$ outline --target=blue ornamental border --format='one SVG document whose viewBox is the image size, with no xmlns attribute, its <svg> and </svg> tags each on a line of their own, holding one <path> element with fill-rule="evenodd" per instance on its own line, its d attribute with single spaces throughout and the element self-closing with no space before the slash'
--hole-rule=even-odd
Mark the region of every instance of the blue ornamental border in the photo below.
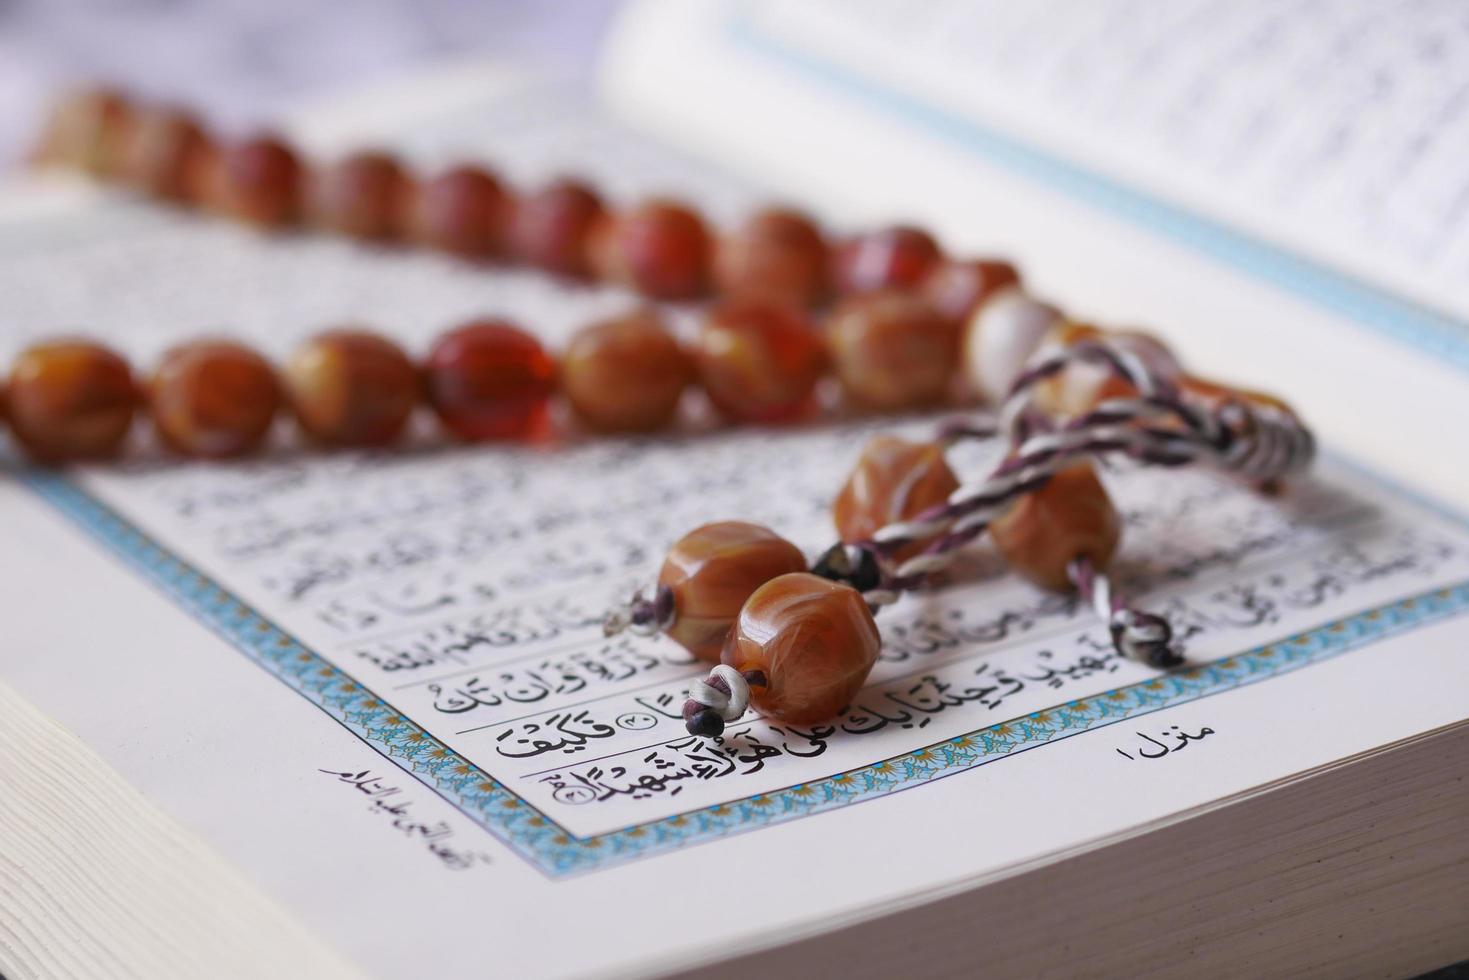
<svg viewBox="0 0 1469 980">
<path fill-rule="evenodd" d="M 1049 742 L 1267 679 L 1347 652 L 1387 636 L 1453 616 L 1469 608 L 1469 581 L 1343 618 L 1250 651 L 1052 707 L 836 775 L 590 837 L 578 837 L 408 719 L 350 675 L 330 663 L 214 581 L 166 549 L 90 493 L 60 475 L 35 471 L 23 477 L 29 486 L 221 636 L 388 759 L 434 791 L 550 877 L 584 873 L 629 860 L 858 803 L 996 761 Z"/>
</svg>

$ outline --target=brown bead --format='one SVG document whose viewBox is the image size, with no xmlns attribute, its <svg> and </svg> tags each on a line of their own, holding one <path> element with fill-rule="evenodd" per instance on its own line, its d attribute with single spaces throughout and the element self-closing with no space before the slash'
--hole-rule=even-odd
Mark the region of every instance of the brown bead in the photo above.
<svg viewBox="0 0 1469 980">
<path fill-rule="evenodd" d="M 383 152 L 362 152 L 344 158 L 319 175 L 313 183 L 311 207 L 313 220 L 322 227 L 336 233 L 364 240 L 393 239 L 406 234 L 413 191 L 412 180 L 394 157 Z"/>
<path fill-rule="evenodd" d="M 960 485 L 947 463 L 942 445 L 930 442 L 910 442 L 896 437 L 879 436 L 868 443 L 854 469 L 833 504 L 833 519 L 841 540 L 850 543 L 868 540 L 879 529 L 889 524 L 910 519 L 929 508 L 943 503 Z M 905 548 L 897 557 L 905 558 L 917 553 L 926 542 L 919 541 Z"/>
<path fill-rule="evenodd" d="M 140 114 L 128 143 L 124 171 L 127 180 L 145 193 L 172 202 L 193 204 L 202 203 L 208 192 L 207 182 L 214 166 L 215 146 L 192 114 L 174 109 L 154 109 Z"/>
<path fill-rule="evenodd" d="M 883 292 L 850 299 L 841 304 L 830 318 L 828 342 L 835 371 L 848 397 L 859 405 L 878 410 L 903 410 L 939 404 L 948 396 L 957 364 L 957 328 L 936 313 L 926 301 L 910 293 Z"/>
<path fill-rule="evenodd" d="M 322 445 L 342 447 L 373 447 L 391 444 L 401 436 L 419 399 L 420 376 L 400 347 L 379 335 L 359 330 L 338 330 L 320 334 L 299 347 L 288 360 L 284 373 L 285 386 L 297 420 L 308 436 Z"/>
<path fill-rule="evenodd" d="M 923 290 L 929 301 L 939 313 L 957 325 L 963 325 L 990 298 L 1002 289 L 1020 284 L 1019 272 L 1010 263 L 997 260 L 974 259 L 970 260 L 950 260 L 938 266 L 924 281 Z"/>
<path fill-rule="evenodd" d="M 695 211 L 677 202 L 656 199 L 645 202 L 628 212 L 603 218 L 594 229 L 591 240 L 592 264 L 599 276 L 607 281 L 622 284 L 652 298 L 673 300 L 698 298 L 708 289 L 711 242 L 703 220 Z"/>
<path fill-rule="evenodd" d="M 1022 497 L 1008 512 L 990 525 L 989 532 L 1011 569 L 1041 587 L 1064 592 L 1072 588 L 1067 566 L 1079 557 L 1087 557 L 1098 570 L 1108 567 L 1121 535 L 1121 519 L 1090 463 L 1079 463 L 1057 473 L 1043 487 Z"/>
<path fill-rule="evenodd" d="M 549 400 L 555 386 L 556 364 L 537 339 L 506 322 L 492 320 L 471 323 L 443 334 L 434 343 L 424 364 L 427 398 L 444 425 L 456 437 L 468 441 L 522 437 L 537 434 L 546 425 Z"/>
<path fill-rule="evenodd" d="M 259 354 L 237 343 L 221 340 L 204 340 L 178 346 L 166 353 L 155 371 L 148 388 L 153 421 L 161 438 L 170 448 L 187 455 L 208 458 L 227 458 L 248 454 L 258 449 L 268 435 L 282 397 L 273 367 Z"/>
<path fill-rule="evenodd" d="M 675 617 L 663 632 L 702 660 L 717 662 L 730 630 L 749 596 L 761 585 L 781 575 L 807 568 L 804 556 L 793 544 L 761 525 L 737 521 L 725 521 L 704 525 L 683 536 L 670 550 L 658 577 L 659 587 L 672 593 Z"/>
<path fill-rule="evenodd" d="M 751 422 L 778 422 L 799 416 L 812 406 L 815 386 L 825 368 L 825 345 L 805 316 L 792 307 L 761 300 L 727 301 L 713 309 L 703 324 L 694 353 L 701 383 L 714 406 L 728 419 Z"/>
<path fill-rule="evenodd" d="M 414 222 L 417 238 L 432 247 L 468 258 L 495 257 L 503 252 L 511 210 L 511 200 L 497 178 L 481 168 L 464 165 L 452 168 L 423 185 L 416 201 Z"/>
<path fill-rule="evenodd" d="M 300 218 L 303 178 L 303 169 L 294 151 L 280 139 L 266 135 L 225 148 L 220 155 L 213 179 L 213 203 L 221 212 L 243 222 L 265 228 L 277 227 L 293 223 Z"/>
<path fill-rule="evenodd" d="M 34 156 L 38 163 L 77 168 L 98 177 L 116 176 L 121 172 L 136 117 L 134 108 L 122 93 L 110 88 L 90 88 L 71 93 L 56 105 Z"/>
<path fill-rule="evenodd" d="M 590 244 L 592 233 L 606 213 L 601 199 L 591 187 L 579 181 L 564 179 L 551 184 L 517 203 L 511 234 L 513 250 L 518 259 L 532 266 L 557 274 L 575 278 L 589 278 L 592 274 Z"/>
<path fill-rule="evenodd" d="M 717 288 L 722 295 L 768 297 L 804 306 L 815 306 L 828 293 L 827 246 L 818 228 L 809 218 L 798 212 L 780 208 L 758 211 L 736 231 L 719 242 L 715 255 L 713 271 Z"/>
<path fill-rule="evenodd" d="M 743 674 L 763 674 L 763 683 L 751 683 L 751 701 L 755 708 L 773 720 L 797 724 L 815 723 L 832 717 L 849 705 L 867 679 L 880 651 L 880 636 L 872 614 L 859 593 L 850 587 L 802 571 L 777 577 L 760 586 L 745 602 L 720 658 Z"/>
<path fill-rule="evenodd" d="M 970 388 L 994 406 L 1002 405 L 1014 382 L 1063 316 L 1059 310 L 1027 295 L 1018 288 L 1004 288 L 981 305 L 962 328 L 962 369 Z"/>
<path fill-rule="evenodd" d="M 640 311 L 595 324 L 576 332 L 562 357 L 562 389 L 578 418 L 591 430 L 606 432 L 645 432 L 661 428 L 673 421 L 681 394 L 692 378 L 693 370 L 691 359 L 653 311 Z"/>
<path fill-rule="evenodd" d="M 835 288 L 843 295 L 861 294 L 889 288 L 904 289 L 918 289 L 944 258 L 936 241 L 926 232 L 910 226 L 894 226 L 852 237 L 838 249 L 834 258 L 833 277 Z"/>
<path fill-rule="evenodd" d="M 128 432 L 139 396 L 127 363 L 117 354 L 99 344 L 82 340 L 57 340 L 36 344 L 21 352 L 12 365 L 6 393 L 9 419 L 16 439 L 32 457 L 47 462 L 106 458 L 116 453 Z"/>
</svg>

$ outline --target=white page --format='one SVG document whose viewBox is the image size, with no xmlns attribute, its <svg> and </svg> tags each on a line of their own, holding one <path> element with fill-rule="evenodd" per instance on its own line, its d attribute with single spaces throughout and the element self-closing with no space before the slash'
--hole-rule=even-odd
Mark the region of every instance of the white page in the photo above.
<svg viewBox="0 0 1469 980">
<path fill-rule="evenodd" d="M 1001 574 L 980 549 L 970 585 L 884 611 L 885 655 L 853 713 L 819 729 L 744 722 L 721 745 L 689 740 L 666 714 L 696 671 L 668 640 L 604 641 L 591 619 L 652 575 L 669 541 L 705 519 L 763 520 L 813 552 L 831 538 L 826 504 L 874 423 L 784 432 L 697 433 L 653 442 L 596 441 L 557 450 L 421 445 L 418 452 L 375 457 L 290 454 L 226 467 L 167 464 L 141 445 L 130 463 L 66 475 L 23 474 L 0 487 L 0 516 L 24 560 L 0 565 L 0 588 L 13 597 L 0 673 L 362 967 L 385 976 L 554 975 L 685 965 L 893 906 L 1160 820 L 1463 718 L 1469 531 L 1342 464 L 1329 463 L 1282 502 L 1260 500 L 1211 475 L 1114 473 L 1109 480 L 1130 522 L 1121 571 L 1184 630 L 1196 672 L 1165 676 L 1110 656 L 1092 619 Z M 533 275 L 301 237 L 271 239 L 113 198 L 5 222 L 0 238 L 4 350 L 64 322 L 90 324 L 140 359 L 205 325 L 240 330 L 273 353 L 323 325 L 362 318 L 415 346 L 463 316 L 510 312 L 550 338 L 628 299 L 609 291 L 567 292 Z M 576 166 L 621 189 L 714 186 L 717 175 L 624 141 L 545 93 L 485 88 L 442 112 L 416 105 L 399 139 L 425 160 L 457 148 L 531 176 L 536 159 Z M 716 208 L 737 209 L 748 198 L 725 189 Z M 561 733 L 549 750 L 533 744 L 550 727 Z"/>
</svg>

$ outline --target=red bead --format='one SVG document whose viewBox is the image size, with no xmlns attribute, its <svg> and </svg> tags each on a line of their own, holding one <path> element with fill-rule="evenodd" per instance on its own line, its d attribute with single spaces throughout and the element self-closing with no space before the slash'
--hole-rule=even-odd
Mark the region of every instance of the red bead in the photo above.
<svg viewBox="0 0 1469 980">
<path fill-rule="evenodd" d="M 841 540 L 850 543 L 868 540 L 878 529 L 895 522 L 909 520 L 925 510 L 943 503 L 960 485 L 947 463 L 943 445 L 930 442 L 911 442 L 891 436 L 879 436 L 868 443 L 851 475 L 833 503 L 833 519 Z M 917 541 L 896 554 L 900 559 L 916 554 L 927 542 Z"/>
<path fill-rule="evenodd" d="M 157 109 L 141 112 L 128 144 L 123 171 L 130 183 L 147 193 L 172 202 L 194 204 L 203 203 L 208 192 L 207 182 L 214 166 L 216 149 L 207 134 L 192 115 L 178 110 Z"/>
<path fill-rule="evenodd" d="M 764 583 L 786 573 L 804 570 L 807 566 L 801 550 L 763 526 L 739 521 L 728 521 L 706 524 L 685 535 L 671 548 L 659 574 L 658 584 L 673 596 L 675 617 L 663 632 L 702 660 L 717 662 L 731 628 L 748 597 Z"/>
<path fill-rule="evenodd" d="M 513 251 L 521 261 L 553 273 L 575 278 L 589 278 L 592 274 L 590 243 L 592 233 L 605 214 L 603 203 L 593 189 L 579 181 L 564 179 L 555 182 L 519 202 L 516 208 L 512 232 Z"/>
<path fill-rule="evenodd" d="M 414 223 L 417 237 L 427 245 L 468 258 L 484 258 L 503 253 L 512 209 L 510 198 L 494 176 L 478 167 L 463 165 L 451 169 L 423 185 L 417 199 Z"/>
<path fill-rule="evenodd" d="M 344 447 L 377 447 L 391 444 L 402 435 L 420 396 L 419 374 L 400 347 L 379 335 L 359 330 L 339 330 L 319 334 L 298 348 L 287 362 L 283 378 L 298 422 L 309 437 L 322 445 Z"/>
<path fill-rule="evenodd" d="M 842 294 L 861 294 L 888 288 L 917 289 L 942 260 L 943 256 L 937 242 L 923 230 L 907 226 L 896 226 L 856 236 L 843 244 L 836 253 L 833 272 L 835 287 Z"/>
<path fill-rule="evenodd" d="M 593 266 L 603 279 L 633 288 L 648 297 L 673 300 L 698 298 L 707 291 L 712 247 L 704 222 L 695 211 L 679 203 L 665 200 L 650 200 L 625 213 L 605 218 L 595 228 L 591 242 Z"/>
<path fill-rule="evenodd" d="M 1057 473 L 1043 487 L 1024 496 L 1007 512 L 989 526 L 990 535 L 1012 569 L 1034 583 L 1051 590 L 1066 591 L 1072 587 L 1067 568 L 1075 560 L 1084 556 L 1099 570 L 1107 568 L 1120 540 L 1122 521 L 1090 463 L 1079 463 Z"/>
<path fill-rule="evenodd" d="M 312 190 L 312 217 L 322 228 L 351 237 L 368 240 L 397 238 L 404 234 L 408 223 L 413 191 L 412 181 L 394 157 L 383 152 L 361 152 L 342 159 L 316 177 Z"/>
<path fill-rule="evenodd" d="M 694 354 L 702 386 L 717 409 L 731 420 L 768 423 L 787 420 L 803 414 L 812 404 L 814 389 L 826 365 L 825 344 L 804 315 L 794 308 L 767 300 L 728 301 L 716 307 L 704 322 Z"/>
<path fill-rule="evenodd" d="M 458 438 L 469 441 L 521 437 L 535 434 L 545 426 L 549 400 L 555 386 L 556 364 L 535 338 L 502 321 L 474 322 L 448 332 L 435 341 L 426 359 L 425 376 L 428 400 L 447 429 Z"/>
<path fill-rule="evenodd" d="M 859 593 L 850 587 L 802 571 L 774 578 L 757 589 L 744 604 L 720 658 L 741 673 L 757 676 L 751 684 L 751 701 L 755 708 L 775 721 L 807 725 L 829 719 L 847 707 L 865 682 L 880 652 L 880 637 L 873 616 Z"/>
<path fill-rule="evenodd" d="M 888 291 L 848 299 L 833 312 L 828 329 L 828 340 L 834 368 L 848 397 L 859 406 L 886 411 L 907 410 L 943 403 L 950 392 L 958 358 L 958 334 L 953 324 L 936 313 L 928 303 L 914 294 Z"/>
<path fill-rule="evenodd" d="M 9 420 L 16 439 L 33 458 L 47 462 L 108 458 L 117 452 L 126 436 L 139 398 L 129 367 L 120 356 L 99 344 L 81 340 L 56 340 L 36 344 L 21 352 L 12 365 L 6 393 Z"/>
<path fill-rule="evenodd" d="M 300 217 L 303 179 L 303 169 L 294 151 L 280 139 L 270 136 L 261 136 L 226 148 L 221 154 L 214 177 L 213 202 L 220 211 L 241 221 L 262 227 L 277 227 L 295 222 Z"/>
<path fill-rule="evenodd" d="M 925 296 L 940 314 L 958 325 L 963 325 L 991 297 L 1004 288 L 1020 284 L 1019 272 L 1010 263 L 997 260 L 974 259 L 961 261 L 951 260 L 940 265 L 928 276 L 923 285 Z"/>
<path fill-rule="evenodd" d="M 817 305 L 828 293 L 827 246 L 819 230 L 811 220 L 799 212 L 778 208 L 759 211 L 736 231 L 719 241 L 714 262 L 714 277 L 719 293 L 730 296 L 758 296 L 805 306 Z"/>
<path fill-rule="evenodd" d="M 163 441 L 178 453 L 206 458 L 227 458 L 247 454 L 258 449 L 268 435 L 282 397 L 273 368 L 262 356 L 239 344 L 220 340 L 195 341 L 172 349 L 164 355 L 149 384 L 150 407 L 155 427 Z"/>
<path fill-rule="evenodd" d="M 653 311 L 644 310 L 588 326 L 573 336 L 562 357 L 561 387 L 576 415 L 587 428 L 602 432 L 646 432 L 665 427 L 673 421 L 683 392 L 693 376 L 691 359 Z"/>
</svg>

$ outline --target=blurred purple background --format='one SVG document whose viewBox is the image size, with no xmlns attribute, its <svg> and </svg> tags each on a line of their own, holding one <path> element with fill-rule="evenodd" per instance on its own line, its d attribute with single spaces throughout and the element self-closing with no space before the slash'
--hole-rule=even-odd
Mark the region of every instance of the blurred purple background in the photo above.
<svg viewBox="0 0 1469 980">
<path fill-rule="evenodd" d="M 53 96 L 71 82 L 110 81 L 153 98 L 165 98 L 196 107 L 225 124 L 268 121 L 297 101 L 446 60 L 480 55 L 540 63 L 572 77 L 588 78 L 599 41 L 620 0 L 336 0 L 0 0 L 0 161 L 14 162 L 28 147 Z"/>
</svg>

